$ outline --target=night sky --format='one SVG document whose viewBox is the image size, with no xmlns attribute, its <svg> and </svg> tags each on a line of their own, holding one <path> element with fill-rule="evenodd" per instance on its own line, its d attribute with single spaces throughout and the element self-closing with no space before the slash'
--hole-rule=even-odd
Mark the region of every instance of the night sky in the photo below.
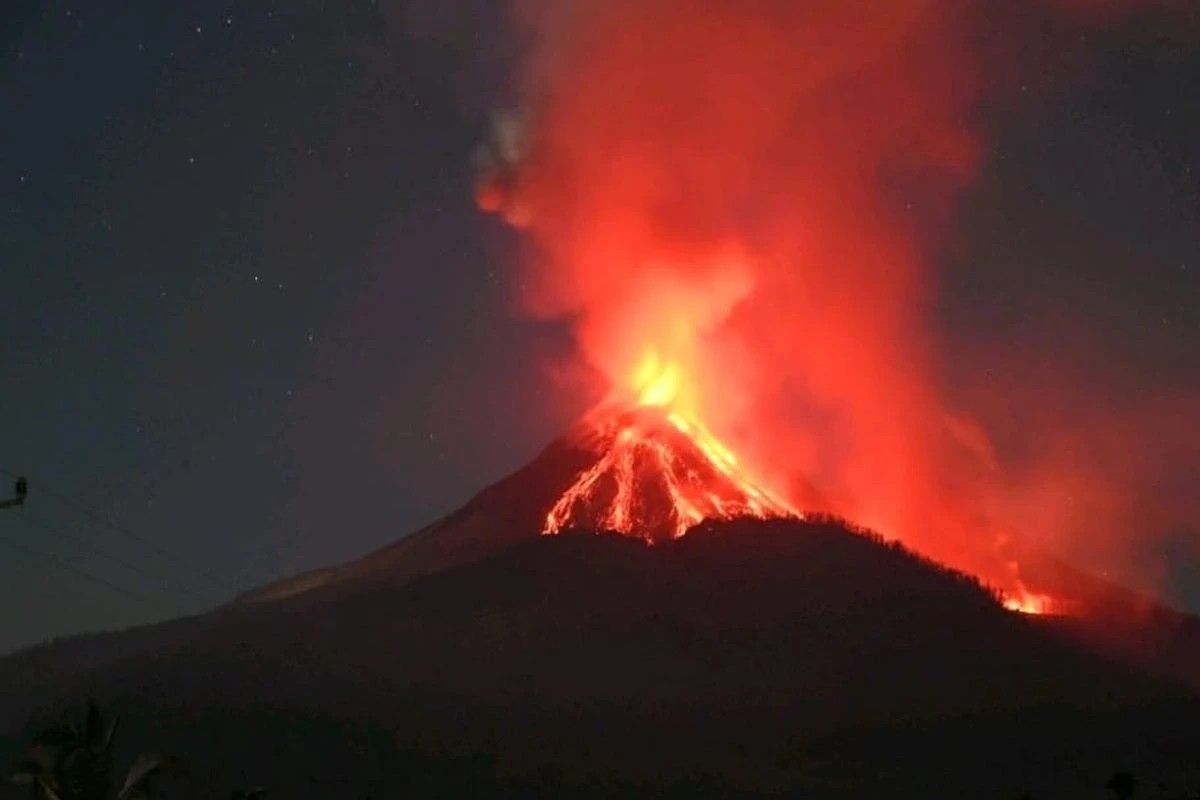
<svg viewBox="0 0 1200 800">
<path fill-rule="evenodd" d="M 488 109 L 505 102 L 515 44 L 502 30 L 500 3 L 276 3 L 173 3 L 6 3 L 0 59 L 0 364 L 0 469 L 30 476 L 30 500 L 22 510 L 0 511 L 0 651 L 71 632 L 118 627 L 203 610 L 265 581 L 361 554 L 427 523 L 528 459 L 587 406 L 587 392 L 560 374 L 571 350 L 565 328 L 519 317 L 516 236 L 474 209 L 472 154 L 486 132 Z M 989 137 L 987 159 L 946 249 L 939 322 L 966 353 L 983 352 L 1000 340 L 1026 352 L 1065 349 L 1088 354 L 1081 369 L 1093 376 L 1124 376 L 1130 387 L 1198 387 L 1200 363 L 1200 44 L 1153 19 L 1128 25 L 1091 44 L 1089 66 L 1074 80 L 1035 81 L 981 111 Z M 1200 612 L 1200 551 L 1195 527 L 1166 540 L 1174 564 L 1164 591 L 1174 603 Z M 1194 472 L 1162 491 L 1192 492 Z"/>
</svg>

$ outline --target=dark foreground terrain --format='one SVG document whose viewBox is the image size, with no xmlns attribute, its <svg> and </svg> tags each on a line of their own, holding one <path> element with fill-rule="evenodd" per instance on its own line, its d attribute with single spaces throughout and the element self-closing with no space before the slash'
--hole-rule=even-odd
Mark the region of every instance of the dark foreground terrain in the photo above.
<svg viewBox="0 0 1200 800">
<path fill-rule="evenodd" d="M 529 538 L 480 560 L 419 577 L 381 572 L 274 599 L 237 603 L 200 617 L 125 632 L 72 639 L 0 659 L 0 728 L 9 760 L 32 730 L 89 696 L 123 720 L 120 739 L 125 752 L 171 752 L 188 766 L 173 796 L 226 797 L 232 788 L 263 784 L 271 797 L 567 797 L 696 796 L 1098 798 L 1113 796 L 1104 785 L 1116 770 L 1138 777 L 1138 797 L 1193 798 L 1200 794 L 1200 706 L 1194 688 L 1152 672 L 1118 648 L 1098 649 L 1075 621 L 1010 614 L 974 581 L 835 523 L 739 521 L 705 526 L 681 540 L 653 547 L 622 537 L 581 535 Z"/>
</svg>

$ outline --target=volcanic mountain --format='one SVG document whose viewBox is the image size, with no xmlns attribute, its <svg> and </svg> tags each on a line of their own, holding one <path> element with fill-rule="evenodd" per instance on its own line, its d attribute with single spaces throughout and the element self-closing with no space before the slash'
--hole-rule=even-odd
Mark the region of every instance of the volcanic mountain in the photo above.
<svg viewBox="0 0 1200 800">
<path fill-rule="evenodd" d="M 184 754 L 200 771 L 199 783 L 212 795 L 251 782 L 290 796 L 663 796 L 682 781 L 681 796 L 751 796 L 783 791 L 807 797 L 1098 796 L 1113 769 L 1136 770 L 1183 792 L 1200 789 L 1200 771 L 1189 743 L 1200 740 L 1200 705 L 1194 690 L 1164 676 L 1164 665 L 1127 644 L 1122 651 L 1094 633 L 1109 627 L 1134 632 L 1194 667 L 1182 642 L 1200 643 L 1198 621 L 1131 597 L 1047 560 L 1044 579 L 1106 611 L 1106 618 L 1034 617 L 1007 611 L 988 587 L 843 522 L 802 517 L 755 484 L 707 432 L 661 408 L 611 406 L 595 411 L 523 468 L 477 495 L 459 511 L 362 559 L 271 584 L 209 614 L 126 631 L 69 639 L 0 659 L 0 733 L 16 733 L 57 706 L 91 696 L 123 715 L 130 746 Z"/>
<path fill-rule="evenodd" d="M 414 577 L 478 559 L 526 538 L 569 531 L 614 531 L 655 543 L 678 537 L 705 519 L 799 517 L 798 513 L 755 483 L 742 471 L 735 456 L 701 425 L 656 405 L 606 404 L 593 410 L 542 451 L 532 462 L 477 495 L 459 511 L 356 561 L 300 575 L 243 595 L 243 601 L 278 599 L 326 585 L 369 576 Z"/>
</svg>

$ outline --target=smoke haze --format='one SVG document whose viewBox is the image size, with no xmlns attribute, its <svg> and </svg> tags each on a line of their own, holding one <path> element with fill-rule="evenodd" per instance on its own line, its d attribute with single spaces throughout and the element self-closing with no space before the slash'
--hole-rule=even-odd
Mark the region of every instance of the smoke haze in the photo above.
<svg viewBox="0 0 1200 800">
<path fill-rule="evenodd" d="M 1014 90 L 1032 64 L 1055 80 L 1069 80 L 1084 64 L 1076 47 L 1058 51 L 1046 44 L 1047 28 L 1061 41 L 1085 42 L 1087 31 L 1146 10 L 1150 3 L 1061 0 L 1010 13 L 1001 5 L 919 0 L 872 3 L 771 0 L 702 4 L 680 0 L 518 2 L 515 16 L 536 45 L 524 64 L 521 113 L 504 121 L 484 158 L 478 200 L 527 233 L 525 311 L 538 317 L 570 320 L 583 360 L 618 387 L 647 352 L 678 363 L 687 377 L 684 401 L 796 506 L 838 513 L 1004 587 L 1019 581 L 1005 544 L 1014 536 L 1058 552 L 1089 550 L 1110 560 L 1128 558 L 1137 537 L 1183 524 L 1194 515 L 1194 500 L 1165 499 L 1148 514 L 1148 496 L 1161 497 L 1163 469 L 1195 469 L 1200 445 L 1187 422 L 1197 412 L 1196 393 L 1178 386 L 1131 403 L 1035 354 L 994 353 L 997 363 L 1021 360 L 1016 373 L 1038 374 L 1038 383 L 1003 387 L 948 374 L 956 343 L 942 340 L 934 320 L 940 246 L 953 239 L 955 208 L 987 157 L 983 109 L 993 95 Z M 1003 63 L 997 53 L 1032 54 L 1028 63 Z"/>
</svg>

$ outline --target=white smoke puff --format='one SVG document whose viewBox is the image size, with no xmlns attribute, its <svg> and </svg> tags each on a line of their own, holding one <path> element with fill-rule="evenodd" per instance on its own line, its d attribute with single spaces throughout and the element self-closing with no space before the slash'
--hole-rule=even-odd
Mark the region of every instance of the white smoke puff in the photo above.
<svg viewBox="0 0 1200 800">
<path fill-rule="evenodd" d="M 530 221 L 529 210 L 519 201 L 515 188 L 517 172 L 527 152 L 526 126 L 521 116 L 513 110 L 501 110 L 493 113 L 489 123 L 487 139 L 479 145 L 475 153 L 476 175 L 476 201 L 481 209 L 499 214 L 509 223 L 518 228 L 526 227 Z"/>
</svg>

